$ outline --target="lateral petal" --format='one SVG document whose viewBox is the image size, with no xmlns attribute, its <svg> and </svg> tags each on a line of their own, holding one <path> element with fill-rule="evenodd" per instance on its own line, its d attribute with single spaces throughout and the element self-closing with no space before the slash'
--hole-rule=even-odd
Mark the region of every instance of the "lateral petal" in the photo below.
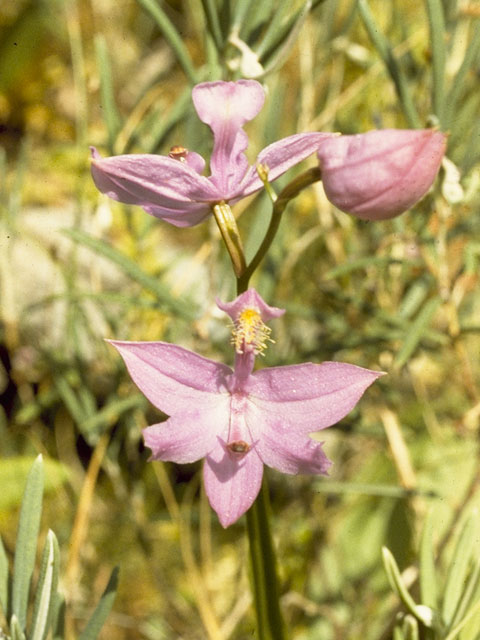
<svg viewBox="0 0 480 640">
<path fill-rule="evenodd" d="M 253 446 L 246 454 L 240 456 L 227 450 L 223 439 L 219 438 L 215 447 L 205 460 L 203 473 L 205 490 L 211 506 L 216 512 L 223 527 L 228 527 L 241 517 L 251 506 L 260 491 L 263 473 L 263 464 Z"/>
<path fill-rule="evenodd" d="M 332 137 L 336 137 L 337 134 L 317 132 L 295 134 L 282 139 L 271 144 L 264 148 L 258 156 L 253 166 L 251 166 L 246 175 L 239 188 L 239 196 L 243 197 L 255 192 L 263 187 L 263 183 L 258 176 L 257 167 L 260 164 L 266 165 L 269 169 L 268 176 L 269 181 L 272 182 L 292 167 L 316 152 L 324 141 Z"/>
<path fill-rule="evenodd" d="M 336 423 L 352 410 L 368 387 L 383 373 L 348 364 L 335 362 L 325 362 L 321 364 L 308 363 L 288 366 L 268 368 L 253 373 L 247 382 L 245 390 L 248 394 L 250 400 L 258 410 L 285 419 L 288 429 L 300 433 L 309 433 L 323 429 Z"/>
<path fill-rule="evenodd" d="M 248 161 L 243 153 L 248 145 L 248 137 L 242 128 L 244 124 L 254 118 L 263 106 L 265 96 L 263 88 L 256 80 L 240 80 L 236 82 L 210 82 L 197 85 L 192 92 L 192 99 L 200 120 L 210 127 L 214 136 L 214 146 L 210 162 L 211 178 L 218 188 L 225 200 L 230 199 L 232 190 L 236 188 L 244 176 L 248 168 Z"/>
<path fill-rule="evenodd" d="M 211 409 L 198 406 L 189 408 L 188 411 L 174 415 L 164 422 L 152 425 L 143 430 L 145 445 L 152 450 L 152 459 L 157 460 L 170 461 L 178 463 L 188 463 L 196 461 L 204 457 L 214 448 L 217 441 L 217 434 L 223 431 L 228 426 L 229 416 L 229 404 L 228 399 Z"/>
<path fill-rule="evenodd" d="M 152 205 L 181 211 L 193 203 L 215 202 L 220 199 L 215 187 L 209 179 L 200 175 L 187 163 L 165 156 L 146 154 L 119 155 L 108 158 L 100 158 L 95 150 L 92 150 L 93 157 L 91 169 L 93 179 L 98 189 L 113 199 L 128 204 L 134 204 L 146 207 Z"/>
<path fill-rule="evenodd" d="M 208 216 L 212 214 L 212 210 L 210 206 L 206 204 L 187 203 L 183 209 L 170 209 L 165 207 L 161 207 L 153 205 L 143 206 L 143 209 L 149 214 L 175 226 L 181 228 L 194 226 L 205 220 Z"/>
<path fill-rule="evenodd" d="M 205 358 L 177 345 L 161 342 L 142 342 L 108 341 L 119 351 L 134 382 L 153 405 L 170 416 L 176 413 L 184 414 L 194 405 L 200 412 L 222 407 L 224 402 L 228 402 L 230 398 L 227 388 L 228 379 L 233 373 L 228 366 Z"/>
<path fill-rule="evenodd" d="M 291 424 L 291 418 L 263 411 L 249 403 L 246 420 L 253 437 L 257 442 L 256 449 L 259 456 L 265 464 L 284 473 L 295 474 L 319 474 L 326 475 L 329 468 L 332 464 L 323 451 L 323 443 L 316 442 L 306 435 L 299 433 L 296 424 Z"/>
</svg>

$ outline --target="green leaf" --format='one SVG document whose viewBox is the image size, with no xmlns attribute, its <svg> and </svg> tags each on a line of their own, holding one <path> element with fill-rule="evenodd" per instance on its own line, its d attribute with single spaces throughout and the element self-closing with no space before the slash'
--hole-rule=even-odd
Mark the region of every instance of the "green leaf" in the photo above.
<svg viewBox="0 0 480 640">
<path fill-rule="evenodd" d="M 389 582 L 392 588 L 397 594 L 411 614 L 417 619 L 421 621 L 428 628 L 432 626 L 434 619 L 433 611 L 428 607 L 416 604 L 406 588 L 403 582 L 399 568 L 393 556 L 387 547 L 382 547 L 382 558 Z"/>
<path fill-rule="evenodd" d="M 465 79 L 480 51 L 480 22 L 476 23 L 473 33 L 465 53 L 464 58 L 460 67 L 456 74 L 447 96 L 445 107 L 445 114 L 444 121 L 445 127 L 449 128 L 456 125 L 456 107 L 460 96 L 464 87 Z"/>
<path fill-rule="evenodd" d="M 39 576 L 36 588 L 36 595 L 31 628 L 29 636 L 29 640 L 45 640 L 50 628 L 50 624 L 53 616 L 54 601 L 58 583 L 59 563 L 59 549 L 57 540 L 53 531 L 49 530 L 43 552 Z"/>
<path fill-rule="evenodd" d="M 7 618 L 9 613 L 9 571 L 8 560 L 1 536 L 0 538 L 0 602 L 5 618 Z"/>
<path fill-rule="evenodd" d="M 443 597 L 442 616 L 447 628 L 452 624 L 456 610 L 464 589 L 464 585 L 471 557 L 475 550 L 476 539 L 478 528 L 478 514 L 474 511 L 466 521 L 457 542 L 449 568 Z"/>
<path fill-rule="evenodd" d="M 69 237 L 75 242 L 87 247 L 99 255 L 119 266 L 121 270 L 133 280 L 155 295 L 160 303 L 170 310 L 185 318 L 191 319 L 195 316 L 192 310 L 192 305 L 180 300 L 175 299 L 170 293 L 167 287 L 141 269 L 136 262 L 102 240 L 92 236 L 78 229 L 70 228 L 72 229 L 63 229 L 62 233 Z"/>
<path fill-rule="evenodd" d="M 51 624 L 53 636 L 53 640 L 64 640 L 65 636 L 65 608 L 66 610 L 65 601 L 63 595 L 57 592 L 55 595 L 53 610 L 52 615 L 52 620 Z"/>
<path fill-rule="evenodd" d="M 106 588 L 101 598 L 86 627 L 77 640 L 96 640 L 101 629 L 112 608 L 116 593 L 118 582 L 118 567 L 115 567 L 112 573 Z"/>
<path fill-rule="evenodd" d="M 114 94 L 111 66 L 106 41 L 103 35 L 97 35 L 95 39 L 95 48 L 100 78 L 100 90 L 102 109 L 103 114 L 108 133 L 109 147 L 110 154 L 114 152 L 114 146 L 117 134 L 121 126 L 121 119 L 116 106 Z"/>
<path fill-rule="evenodd" d="M 422 532 L 420 548 L 420 591 L 422 604 L 426 605 L 436 610 L 438 605 L 437 588 L 437 579 L 435 569 L 435 561 L 434 556 L 433 541 L 432 537 L 434 525 L 434 511 L 432 508 L 428 514 Z"/>
<path fill-rule="evenodd" d="M 395 86 L 397 94 L 405 116 L 410 127 L 415 128 L 421 128 L 421 121 L 414 104 L 406 78 L 394 55 L 391 47 L 388 41 L 381 32 L 379 27 L 376 22 L 368 4 L 367 0 L 358 0 L 358 10 L 366 30 L 373 44 L 383 61 Z"/>
<path fill-rule="evenodd" d="M 433 316 L 441 303 L 441 299 L 437 296 L 425 303 L 415 320 L 412 323 L 409 330 L 406 334 L 401 348 L 396 355 L 393 365 L 395 368 L 399 369 L 407 362 L 414 352 L 422 339 L 429 326 Z"/>
<path fill-rule="evenodd" d="M 133 409 L 139 408 L 143 408 L 148 405 L 145 397 L 139 394 L 133 394 L 125 398 L 116 398 L 107 404 L 93 416 L 85 420 L 80 426 L 81 430 L 88 432 L 94 431 L 105 425 L 109 425 L 117 421 L 122 414 Z"/>
<path fill-rule="evenodd" d="M 25 456 L 3 457 L 0 468 L 0 510 L 6 510 L 20 505 L 22 497 L 22 489 L 27 479 L 28 475 L 35 458 Z M 45 492 L 51 491 L 59 487 L 65 482 L 68 477 L 68 469 L 61 463 L 52 459 L 44 459 L 43 464 L 45 475 Z"/>
<path fill-rule="evenodd" d="M 172 48 L 179 63 L 186 75 L 192 84 L 197 84 L 197 73 L 193 65 L 189 52 L 175 27 L 161 7 L 153 0 L 136 0 L 144 9 L 150 13 L 166 40 Z"/>
<path fill-rule="evenodd" d="M 434 111 L 439 120 L 443 125 L 443 116 L 445 99 L 444 90 L 445 72 L 446 50 L 445 42 L 446 36 L 445 23 L 442 0 L 426 0 L 427 11 L 430 30 L 430 37 L 432 52 L 433 82 L 433 94 L 432 99 Z"/>
<path fill-rule="evenodd" d="M 44 474 L 42 457 L 40 454 L 33 464 L 28 476 L 21 507 L 15 552 L 12 591 L 12 612 L 17 619 L 21 630 L 25 629 L 27 613 L 27 608 L 31 579 L 34 567 L 37 543 L 37 539 L 40 523 L 44 482 Z"/>
<path fill-rule="evenodd" d="M 11 640 L 26 640 L 26 639 L 19 622 L 17 616 L 13 613 L 10 623 L 10 628 Z"/>
</svg>

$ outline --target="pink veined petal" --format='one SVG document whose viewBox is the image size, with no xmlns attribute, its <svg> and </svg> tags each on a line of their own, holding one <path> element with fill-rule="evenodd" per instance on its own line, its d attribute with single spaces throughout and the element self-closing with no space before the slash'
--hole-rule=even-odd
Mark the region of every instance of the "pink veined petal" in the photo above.
<svg viewBox="0 0 480 640">
<path fill-rule="evenodd" d="M 99 158 L 96 152 L 92 151 L 93 156 L 91 170 L 94 181 L 98 189 L 113 199 L 129 204 L 135 204 L 146 207 L 150 205 L 181 210 L 193 203 L 215 202 L 221 199 L 215 187 L 209 179 L 200 175 L 187 163 L 165 156 L 142 154 L 121 155 L 108 158 Z"/>
<path fill-rule="evenodd" d="M 253 80 L 240 80 L 236 82 L 210 82 L 197 85 L 192 92 L 192 98 L 199 118 L 212 129 L 214 136 L 214 146 L 210 162 L 211 178 L 222 195 L 223 199 L 228 200 L 244 176 L 248 168 L 248 161 L 243 153 L 248 145 L 248 137 L 242 128 L 244 124 L 254 118 L 263 106 L 264 100 L 264 91 L 261 85 Z"/>
<path fill-rule="evenodd" d="M 273 414 L 263 411 L 249 401 L 247 410 L 246 421 L 256 443 L 255 449 L 263 463 L 284 473 L 295 474 L 321 474 L 326 475 L 328 470 L 332 463 L 326 456 L 322 449 L 322 443 L 316 442 L 306 435 L 300 432 L 296 424 L 291 425 L 291 420 L 279 414 Z"/>
<path fill-rule="evenodd" d="M 153 405 L 169 415 L 186 412 L 192 407 L 196 407 L 200 411 L 212 410 L 223 407 L 224 402 L 229 400 L 230 396 L 227 391 L 228 379 L 232 374 L 231 369 L 225 365 L 207 359 L 179 346 L 162 342 L 139 342 L 109 341 L 120 353 L 134 382 Z"/>
<path fill-rule="evenodd" d="M 260 491 L 263 473 L 263 464 L 256 452 L 254 446 L 245 456 L 232 453 L 226 449 L 224 441 L 219 438 L 215 447 L 205 460 L 203 473 L 205 490 L 211 506 L 216 512 L 223 527 L 228 527 L 241 517 L 251 506 Z"/>
<path fill-rule="evenodd" d="M 268 177 L 271 182 L 275 180 L 289 169 L 317 151 L 323 142 L 332 137 L 336 137 L 337 134 L 316 132 L 295 134 L 282 139 L 271 144 L 261 151 L 256 160 L 254 165 L 249 169 L 244 179 L 239 187 L 239 195 L 243 197 L 255 192 L 262 188 L 263 184 L 258 175 L 256 167 L 260 164 L 265 164 L 269 169 Z"/>
<path fill-rule="evenodd" d="M 149 214 L 173 225 L 182 228 L 195 226 L 205 220 L 212 212 L 211 206 L 205 204 L 187 203 L 183 209 L 170 209 L 153 205 L 143 206 L 143 209 Z"/>
<path fill-rule="evenodd" d="M 326 141 L 319 149 L 318 154 L 325 192 L 329 200 L 341 210 L 366 220 L 379 220 L 391 218 L 407 210 L 423 197 L 431 186 L 439 169 L 446 145 L 446 135 L 433 129 L 421 130 L 397 130 L 387 129 L 349 136 L 342 136 Z"/>
<path fill-rule="evenodd" d="M 335 362 L 325 362 L 321 364 L 308 363 L 288 366 L 268 368 L 253 373 L 247 383 L 245 388 L 250 400 L 260 412 L 271 414 L 272 419 L 278 417 L 284 419 L 289 430 L 293 430 L 300 434 L 314 432 L 335 424 L 352 410 L 368 387 L 383 373 L 348 364 Z"/>
<path fill-rule="evenodd" d="M 223 402 L 211 409 L 200 406 L 196 407 L 192 406 L 185 409 L 185 411 L 174 415 L 164 422 L 147 427 L 143 431 L 145 445 L 152 450 L 152 459 L 182 463 L 188 463 L 196 461 L 206 456 L 216 445 L 218 433 L 222 432 L 228 426 L 230 413 L 228 396 Z"/>
</svg>

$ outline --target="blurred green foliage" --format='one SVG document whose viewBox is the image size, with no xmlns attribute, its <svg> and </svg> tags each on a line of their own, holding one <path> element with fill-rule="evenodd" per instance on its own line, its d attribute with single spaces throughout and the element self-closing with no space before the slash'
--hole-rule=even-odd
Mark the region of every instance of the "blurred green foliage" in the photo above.
<svg viewBox="0 0 480 640">
<path fill-rule="evenodd" d="M 449 132 L 448 159 L 434 191 L 412 210 L 392 222 L 363 223 L 333 209 L 317 184 L 291 203 L 271 251 L 253 282 L 268 301 L 288 311 L 273 327 L 276 343 L 266 355 L 266 365 L 335 359 L 388 371 L 347 419 L 322 434 L 328 455 L 335 461 L 330 480 L 269 473 L 285 615 L 294 640 L 391 639 L 400 602 L 390 591 L 380 549 L 387 545 L 407 578 L 414 570 L 426 511 L 435 507 L 434 541 L 441 585 L 445 583 L 455 527 L 479 501 L 480 354 L 480 294 L 478 278 L 480 251 L 480 34 L 478 5 L 465 1 L 343 0 L 300 2 L 114 0 L 8 1 L 0 6 L 0 303 L 1 482 L 0 521 L 7 552 L 11 554 L 24 473 L 21 459 L 42 452 L 63 470 L 46 495 L 44 519 L 56 530 L 62 551 L 71 639 L 83 627 L 115 564 L 121 565 L 119 596 L 101 637 L 116 639 L 249 639 L 253 628 L 242 521 L 224 532 L 211 514 L 199 480 L 200 465 L 151 465 L 141 442 L 141 428 L 161 418 L 139 394 L 104 338 L 172 341 L 231 364 L 227 322 L 214 308 L 215 295 L 227 300 L 234 294 L 230 266 L 213 223 L 179 231 L 136 209 L 108 202 L 95 191 L 88 172 L 88 144 L 95 144 L 102 153 L 164 152 L 177 143 L 208 156 L 212 137 L 195 115 L 190 98 L 193 82 L 251 76 L 265 83 L 268 93 L 264 110 L 248 127 L 251 156 L 277 138 L 305 130 L 360 132 L 373 128 L 439 125 Z M 269 200 L 262 195 L 235 208 L 249 256 L 254 253 L 270 216 Z M 408 617 L 395 638 L 409 637 Z"/>
</svg>

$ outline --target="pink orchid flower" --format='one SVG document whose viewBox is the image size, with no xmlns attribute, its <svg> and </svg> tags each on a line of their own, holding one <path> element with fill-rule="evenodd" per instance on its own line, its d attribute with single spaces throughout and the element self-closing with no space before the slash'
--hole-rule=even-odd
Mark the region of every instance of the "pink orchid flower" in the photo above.
<svg viewBox="0 0 480 640">
<path fill-rule="evenodd" d="M 214 144 L 210 164 L 211 175 L 207 177 L 202 175 L 205 165 L 204 159 L 197 153 L 180 146 L 172 147 L 168 156 L 144 154 L 123 155 L 102 159 L 96 150 L 92 147 L 92 176 L 98 189 L 113 199 L 124 203 L 140 205 L 148 213 L 179 227 L 193 226 L 201 222 L 212 213 L 212 207 L 219 202 L 233 203 L 261 189 L 263 184 L 258 175 L 256 167 L 260 164 L 268 166 L 268 180 L 273 181 L 293 166 L 315 152 L 321 143 L 332 135 L 328 133 L 307 133 L 292 135 L 267 146 L 258 156 L 254 164 L 250 166 L 244 153 L 248 145 L 248 137 L 243 128 L 244 124 L 253 119 L 262 108 L 265 96 L 262 86 L 255 80 L 240 80 L 236 82 L 210 82 L 197 85 L 192 92 L 193 102 L 199 118 L 211 128 L 214 136 Z"/>
<path fill-rule="evenodd" d="M 284 310 L 267 305 L 254 289 L 250 289 L 229 303 L 217 303 L 233 320 L 234 369 L 196 354 L 179 346 L 162 342 L 112 342 L 122 356 L 134 382 L 152 403 L 170 416 L 167 421 L 147 427 L 144 431 L 145 444 L 153 451 L 152 459 L 188 464 L 205 457 L 203 473 L 206 494 L 223 527 L 229 526 L 250 508 L 260 490 L 264 464 L 289 474 L 305 473 L 326 474 L 330 464 L 322 449 L 322 444 L 311 439 L 308 434 L 333 425 L 351 411 L 365 391 L 382 373 L 339 362 L 310 363 L 253 370 L 256 355 L 264 352 L 271 331 L 264 323 L 283 314 Z"/>
<path fill-rule="evenodd" d="M 394 217 L 410 208 L 425 195 L 432 185 L 440 166 L 446 147 L 446 135 L 433 129 L 421 130 L 388 130 L 369 131 L 363 134 L 333 137 L 323 142 L 317 153 L 320 163 L 323 185 L 327 198 L 337 207 L 343 211 L 367 220 L 380 220 Z"/>
</svg>

